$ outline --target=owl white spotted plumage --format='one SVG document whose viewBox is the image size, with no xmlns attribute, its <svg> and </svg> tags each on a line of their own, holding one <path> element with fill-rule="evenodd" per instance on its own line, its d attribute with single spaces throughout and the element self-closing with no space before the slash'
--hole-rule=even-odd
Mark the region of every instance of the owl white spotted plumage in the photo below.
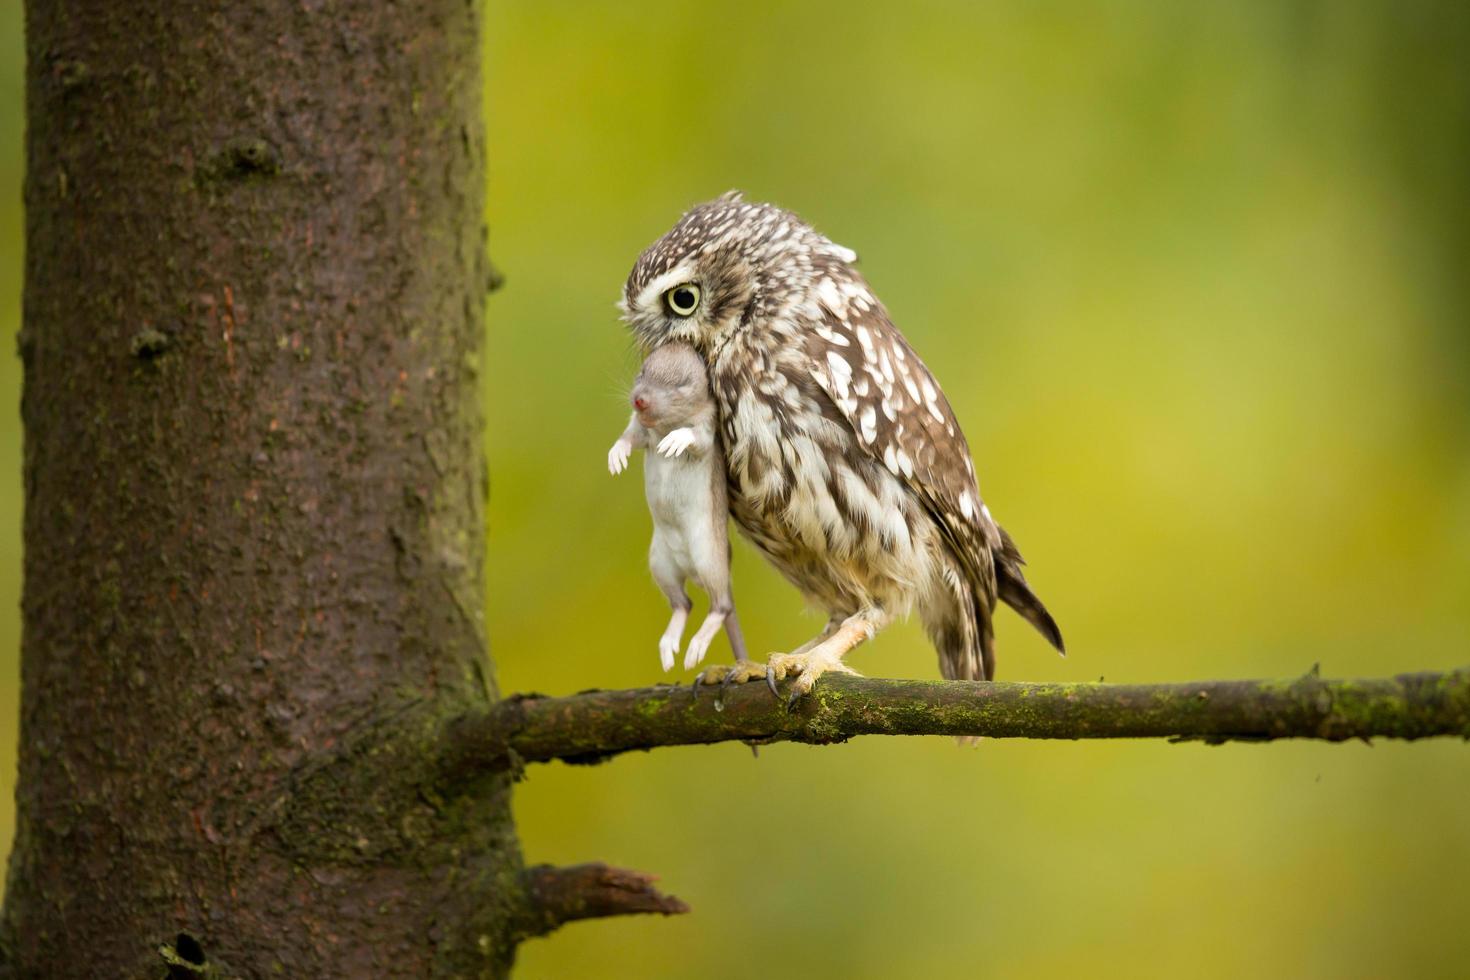
<svg viewBox="0 0 1470 980">
<path fill-rule="evenodd" d="M 966 440 L 941 389 L 855 267 L 856 255 L 776 206 L 746 202 L 735 192 L 692 209 L 639 257 L 625 285 L 620 308 L 645 352 L 675 339 L 691 343 L 707 361 L 727 461 L 730 508 L 740 529 L 787 578 L 831 617 L 820 635 L 791 653 L 706 671 L 705 681 L 741 682 L 764 675 L 770 683 L 794 675 L 793 702 L 828 670 L 850 671 L 841 658 L 894 619 L 916 610 L 939 653 L 941 671 L 946 678 L 989 679 L 994 675 L 993 611 L 999 599 L 1016 609 L 1061 652 L 1063 645 L 1058 627 L 1023 577 L 1021 554 L 981 500 Z"/>
</svg>

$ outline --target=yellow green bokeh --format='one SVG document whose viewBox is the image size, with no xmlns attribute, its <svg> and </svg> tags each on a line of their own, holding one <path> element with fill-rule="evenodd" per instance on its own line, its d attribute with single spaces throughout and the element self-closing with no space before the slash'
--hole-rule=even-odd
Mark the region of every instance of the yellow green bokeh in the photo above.
<svg viewBox="0 0 1470 980">
<path fill-rule="evenodd" d="M 491 249 L 507 285 L 490 299 L 484 394 L 491 473 L 488 618 L 502 689 L 553 693 L 660 682 L 656 641 L 668 613 L 644 566 L 649 525 L 636 472 L 614 480 L 603 467 L 637 362 L 612 306 L 633 258 L 689 205 L 733 187 L 792 208 L 861 255 L 864 271 L 947 391 L 971 441 L 986 501 L 1027 553 L 1033 583 L 1064 627 L 1071 656 L 1061 661 L 1013 615 L 999 621 L 1002 678 L 1142 681 L 1299 674 L 1380 675 L 1470 663 L 1470 4 L 1451 2 L 830 2 L 487 3 L 485 40 Z M 522 947 L 522 977 L 677 977 L 1453 977 L 1470 975 L 1470 748 L 1463 743 L 1230 746 L 993 742 L 962 750 L 947 739 L 869 739 L 840 747 L 675 748 L 590 768 L 535 767 L 514 804 L 530 861 L 602 860 L 658 872 L 694 915 L 580 924 Z M 0 854 L 12 836 L 21 521 L 19 364 L 9 353 L 20 313 L 23 46 L 16 3 L 0 13 L 0 388 L 9 400 L 0 414 Z M 794 647 L 821 620 L 743 543 L 736 548 L 736 592 L 747 637 L 756 651 Z M 937 677 L 936 658 L 915 624 L 904 624 L 851 658 L 868 675 Z"/>
</svg>

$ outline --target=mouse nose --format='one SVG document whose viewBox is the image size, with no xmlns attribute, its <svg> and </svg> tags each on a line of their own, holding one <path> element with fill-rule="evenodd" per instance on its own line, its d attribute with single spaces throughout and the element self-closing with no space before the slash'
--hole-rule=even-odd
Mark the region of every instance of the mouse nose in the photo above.
<svg viewBox="0 0 1470 980">
<path fill-rule="evenodd" d="M 633 405 L 636 410 L 641 411 L 645 410 L 648 406 L 647 400 L 641 396 L 633 398 Z"/>
</svg>

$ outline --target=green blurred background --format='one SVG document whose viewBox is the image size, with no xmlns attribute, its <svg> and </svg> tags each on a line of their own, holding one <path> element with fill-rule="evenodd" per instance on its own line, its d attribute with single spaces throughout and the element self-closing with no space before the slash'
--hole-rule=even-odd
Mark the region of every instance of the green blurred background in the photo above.
<svg viewBox="0 0 1470 980">
<path fill-rule="evenodd" d="M 508 283 L 490 302 L 485 396 L 491 469 L 488 616 L 502 689 L 553 692 L 660 682 L 655 641 L 668 614 L 643 565 L 649 527 L 637 474 L 610 479 L 603 454 L 620 429 L 636 359 L 611 306 L 634 257 L 688 205 L 734 187 L 792 208 L 862 255 L 866 274 L 944 385 L 972 443 L 985 497 L 1031 559 L 1031 579 L 1064 626 L 1071 656 L 1060 661 L 1013 615 L 999 621 L 1002 678 L 1143 681 L 1301 674 L 1317 661 L 1330 676 L 1451 668 L 1470 661 L 1470 8 L 1462 2 L 1012 3 L 526 3 L 489 2 L 485 43 L 491 250 Z M 660 872 L 694 915 L 583 924 L 522 947 L 521 977 L 1144 976 L 1445 977 L 1470 975 L 1470 750 L 1463 743 L 1228 746 L 988 742 L 971 751 L 939 739 L 867 739 L 841 747 L 675 748 L 594 768 L 536 767 L 517 791 L 515 809 L 529 860 L 601 860 Z M 9 846 L 14 772 L 21 500 L 16 331 L 21 267 L 22 57 L 18 3 L 0 9 L 4 83 L 0 143 L 0 390 L 0 853 Z M 736 552 L 737 593 L 748 638 L 759 651 L 794 647 L 821 620 L 743 543 Z M 937 677 L 936 659 L 916 624 L 904 624 L 851 658 L 869 675 Z"/>
</svg>

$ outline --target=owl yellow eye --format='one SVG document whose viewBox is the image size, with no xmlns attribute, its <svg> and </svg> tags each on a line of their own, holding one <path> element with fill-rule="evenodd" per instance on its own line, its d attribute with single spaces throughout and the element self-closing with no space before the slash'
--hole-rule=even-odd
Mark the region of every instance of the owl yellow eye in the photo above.
<svg viewBox="0 0 1470 980">
<path fill-rule="evenodd" d="M 665 302 L 670 312 L 679 317 L 689 317 L 698 309 L 701 294 L 698 286 L 692 283 L 687 283 L 669 289 L 664 296 Z"/>
</svg>

